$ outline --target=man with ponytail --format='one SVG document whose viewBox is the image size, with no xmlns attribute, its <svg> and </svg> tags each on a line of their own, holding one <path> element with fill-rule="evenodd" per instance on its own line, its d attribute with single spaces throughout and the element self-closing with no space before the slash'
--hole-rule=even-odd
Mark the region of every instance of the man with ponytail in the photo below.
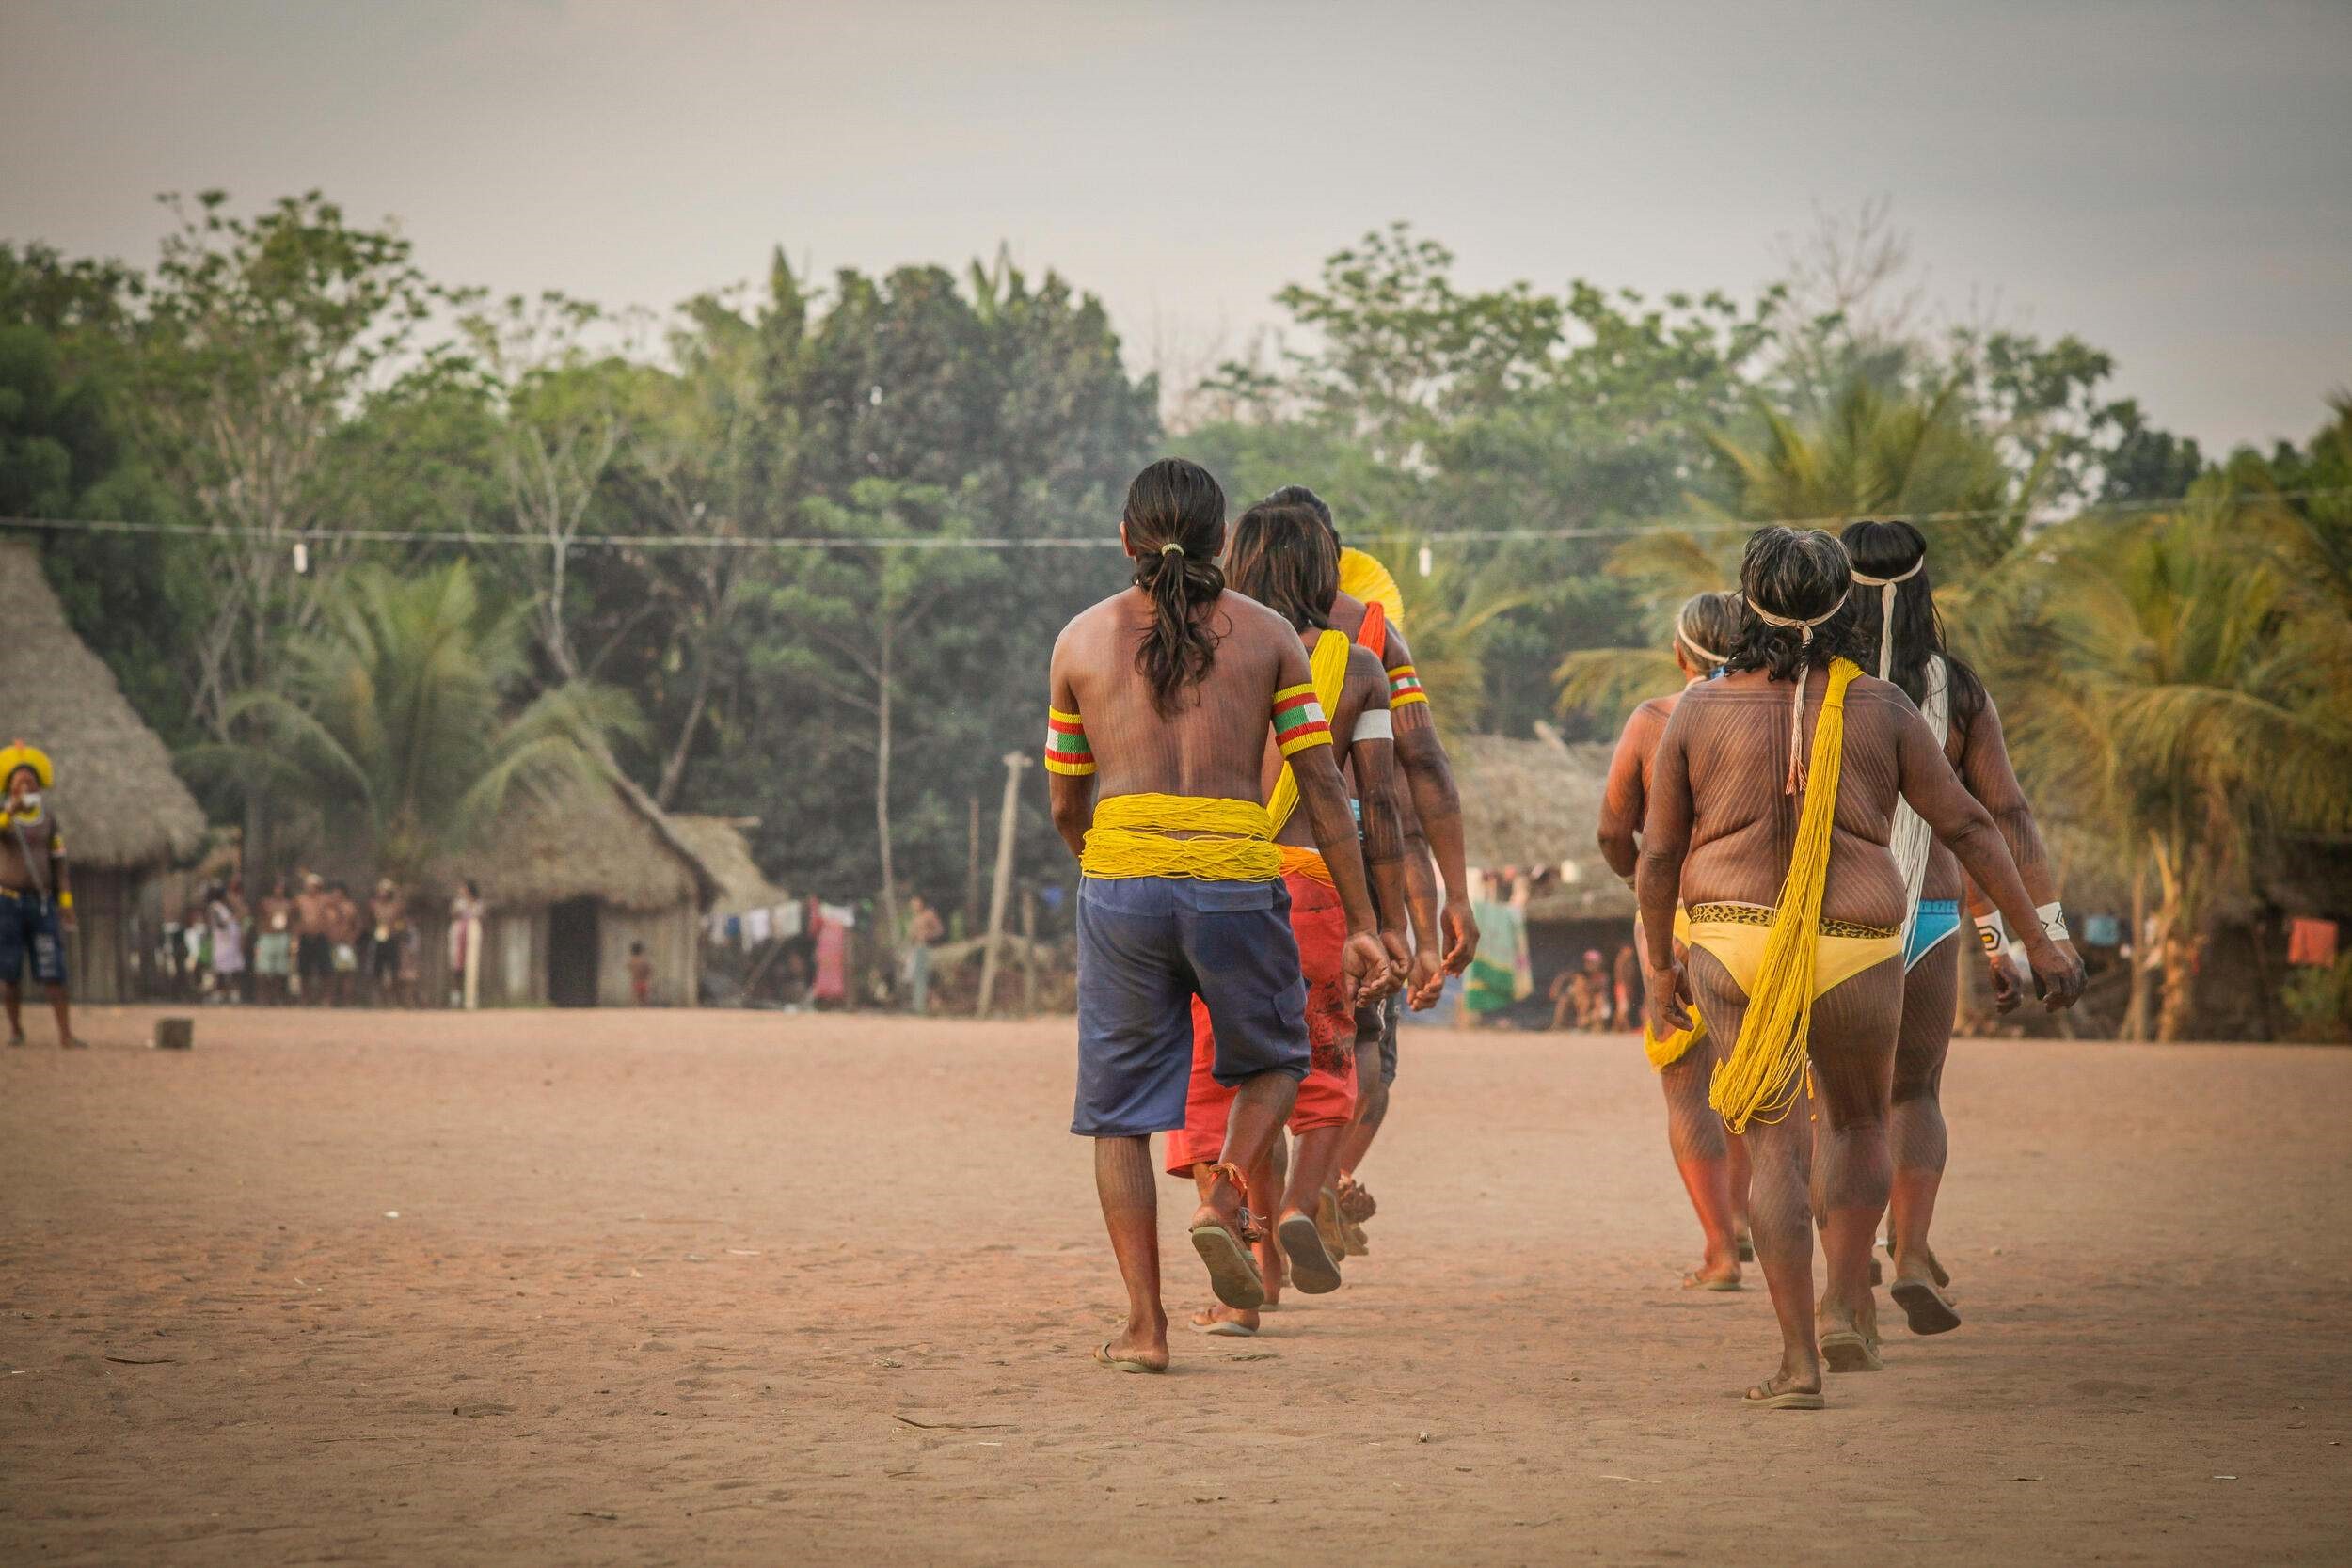
<svg viewBox="0 0 2352 1568">
<path fill-rule="evenodd" d="M 1132 585 L 1073 619 L 1051 656 L 1046 757 L 1053 819 L 1084 872 L 1077 904 L 1079 1063 L 1073 1132 L 1094 1139 L 1098 1194 L 1130 1306 L 1124 1332 L 1094 1352 L 1099 1364 L 1133 1373 L 1164 1371 L 1168 1362 L 1150 1135 L 1184 1127 L 1193 1040 L 1191 1003 L 1199 997 L 1213 1026 L 1215 1081 L 1234 1091 L 1220 1157 L 1204 1173 L 1189 1232 L 1219 1302 L 1243 1309 L 1261 1305 L 1264 1287 L 1248 1248 L 1258 1229 L 1244 1206 L 1244 1171 L 1262 1164 L 1311 1065 L 1304 983 L 1261 771 L 1269 740 L 1290 768 L 1298 801 L 1344 916 L 1340 987 L 1351 1009 L 1389 976 L 1347 794 L 1300 635 L 1277 613 L 1224 588 L 1225 494 L 1195 463 L 1167 458 L 1143 469 L 1128 489 L 1120 537 L 1136 566 Z"/>
<path fill-rule="evenodd" d="M 1845 551 L 1830 534 L 1772 527 L 1749 540 L 1740 578 L 1747 616 L 1721 677 L 1687 690 L 1668 721 L 1653 759 L 1637 876 L 1650 1028 L 1661 1037 L 1697 1022 L 1733 1043 L 1713 1075 L 1709 1099 L 1729 1130 L 1750 1139 L 1750 1226 L 1784 1340 L 1780 1369 L 1745 1394 L 1755 1408 L 1821 1408 L 1821 1370 L 1878 1370 L 1866 1323 L 1870 1249 L 1889 1192 L 1884 1095 L 1902 1004 L 1901 933 L 1906 894 L 1890 847 L 1897 803 L 1908 801 L 2004 911 L 2023 925 L 2034 907 L 1994 819 L 1963 785 L 1920 714 L 1898 687 L 1865 674 L 1850 656 L 1851 618 L 1839 615 L 1852 588 Z M 2053 1007 L 2071 1006 L 2082 990 L 2083 966 L 2036 927 L 2027 955 Z M 1816 1324 L 1807 1149 L 1812 1148 L 1827 1259 L 1827 1285 Z M 1820 1125 L 1817 1135 L 1793 1111 L 1810 1083 Z M 1678 901 L 1689 914 L 1687 958 L 1677 955 L 1673 922 Z"/>
<path fill-rule="evenodd" d="M 1460 800 L 1449 760 L 1438 736 L 1430 704 L 1397 616 L 1391 613 L 1385 595 L 1394 595 L 1399 615 L 1403 602 L 1387 572 L 1364 556 L 1358 579 L 1385 597 L 1372 602 L 1343 591 L 1335 592 L 1327 613 L 1331 625 L 1375 652 L 1390 679 L 1395 755 L 1406 786 L 1400 799 L 1410 921 L 1415 939 L 1413 968 L 1405 990 L 1359 1019 L 1359 1097 L 1356 1117 L 1341 1154 L 1337 1204 L 1352 1250 L 1363 1250 L 1360 1224 L 1374 1212 L 1373 1199 L 1355 1176 L 1384 1120 L 1397 1069 L 1397 1034 L 1400 1001 L 1423 1011 L 1438 1001 L 1445 975 L 1463 974 L 1475 955 L 1480 935 L 1469 897 Z M 1330 507 L 1309 486 L 1292 483 L 1270 494 L 1263 505 L 1304 506 L 1313 513 L 1344 562 L 1353 555 L 1340 538 Z"/>
<path fill-rule="evenodd" d="M 1703 1230 L 1703 1261 L 1683 1275 L 1684 1288 L 1724 1291 L 1740 1289 L 1743 1258 L 1751 1256 L 1746 1215 L 1748 1164 L 1745 1140 L 1729 1136 L 1708 1101 L 1710 1072 L 1731 1043 L 1701 1023 L 1665 1037 L 1645 1030 L 1645 1044 L 1665 1095 L 1670 1149 Z M 1631 886 L 1638 861 L 1638 836 L 1646 810 L 1652 760 L 1660 738 L 1683 691 L 1710 678 L 1722 668 L 1740 629 L 1744 608 L 1737 592 L 1696 594 L 1682 606 L 1676 619 L 1673 653 L 1685 688 L 1645 702 L 1629 717 L 1612 761 L 1598 823 L 1598 846 L 1607 863 Z M 1678 932 L 1687 925 L 1679 909 L 1675 917 Z"/>
<path fill-rule="evenodd" d="M 1281 1187 L 1274 1158 L 1248 1172 L 1248 1189 L 1256 1212 L 1278 1216 L 1272 1234 L 1260 1244 L 1260 1268 L 1271 1304 L 1285 1272 L 1300 1291 L 1312 1295 L 1339 1288 L 1341 1254 L 1317 1227 L 1357 1099 L 1356 1013 L 1345 994 L 1340 962 L 1347 927 L 1327 867 L 1298 814 L 1295 771 L 1269 743 L 1263 773 L 1308 993 L 1307 1022 L 1313 1066 L 1300 1086 L 1288 1127 L 1297 1141 Z M 1330 626 L 1325 614 L 1337 579 L 1336 549 L 1310 510 L 1260 503 L 1241 517 L 1227 562 L 1231 587 L 1284 616 L 1309 650 L 1317 699 L 1330 718 L 1333 753 L 1355 777 L 1365 855 L 1392 973 L 1379 989 L 1384 994 L 1404 981 L 1409 966 L 1388 681 L 1377 656 Z M 1220 1155 L 1232 1095 L 1212 1074 L 1216 1041 L 1206 1007 L 1193 1003 L 1195 1053 L 1186 1127 L 1169 1137 L 1166 1165 L 1170 1174 L 1201 1176 Z M 1192 1326 L 1209 1334 L 1245 1336 L 1258 1329 L 1257 1312 L 1219 1306 L 1193 1317 Z"/>
<path fill-rule="evenodd" d="M 1947 1137 L 1940 1102 L 1940 1080 L 1950 1043 L 1960 975 L 1961 910 L 1966 880 L 1956 858 L 1908 807 L 1899 808 L 1891 846 L 1907 895 L 1902 1015 L 1895 1053 L 1889 1135 L 1892 1161 L 1888 1240 L 1895 1269 L 1890 1293 L 1915 1334 L 1934 1334 L 1959 1327 L 1961 1321 L 1946 1290 L 1950 1280 L 1928 1243 L 1928 1234 L 1947 1158 Z M 2009 760 L 1998 713 L 1975 671 L 1948 651 L 1933 600 L 1925 537 L 1909 522 L 1859 521 L 1842 531 L 1857 593 L 1850 602 L 1854 641 L 1878 676 L 1899 686 L 1918 708 L 1969 793 L 1992 816 L 2035 906 L 2034 923 L 2072 957 L 2054 874 L 2031 810 Z M 1978 895 L 1977 905 L 2000 1011 L 2015 1008 L 2022 995 L 2002 916 Z"/>
</svg>

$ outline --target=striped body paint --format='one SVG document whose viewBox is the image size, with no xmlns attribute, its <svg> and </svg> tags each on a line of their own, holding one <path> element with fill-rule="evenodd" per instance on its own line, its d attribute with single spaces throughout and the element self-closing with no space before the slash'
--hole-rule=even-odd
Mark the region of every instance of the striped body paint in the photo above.
<svg viewBox="0 0 2352 1568">
<path fill-rule="evenodd" d="M 1311 682 L 1277 691 L 1272 708 L 1272 721 L 1280 753 L 1287 757 L 1314 746 L 1331 744 L 1328 723 Z"/>
<path fill-rule="evenodd" d="M 1049 772 L 1075 776 L 1089 775 L 1097 770 L 1079 715 L 1050 708 L 1044 764 Z"/>
</svg>

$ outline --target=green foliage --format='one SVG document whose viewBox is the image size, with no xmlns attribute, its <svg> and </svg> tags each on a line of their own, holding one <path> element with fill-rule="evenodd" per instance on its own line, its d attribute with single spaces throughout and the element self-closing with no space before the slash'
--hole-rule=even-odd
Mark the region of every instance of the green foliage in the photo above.
<svg viewBox="0 0 2352 1568">
<path fill-rule="evenodd" d="M 377 563 L 350 567 L 322 597 L 318 626 L 288 641 L 272 683 L 238 694 L 228 714 L 233 727 L 254 739 L 198 745 L 183 759 L 199 772 L 233 770 L 312 809 L 335 842 L 366 845 L 386 873 L 407 881 L 427 874 L 440 858 L 477 845 L 517 791 L 545 798 L 564 785 L 594 781 L 604 769 L 607 739 L 635 728 L 634 705 L 620 692 L 584 683 L 564 684 L 530 696 L 523 618 L 483 602 L 471 568 L 462 560 L 406 578 Z"/>
</svg>

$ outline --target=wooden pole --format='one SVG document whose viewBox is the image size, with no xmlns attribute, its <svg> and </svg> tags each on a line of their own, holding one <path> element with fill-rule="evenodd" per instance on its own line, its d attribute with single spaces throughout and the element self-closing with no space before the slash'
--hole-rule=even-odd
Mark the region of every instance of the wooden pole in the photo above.
<svg viewBox="0 0 2352 1568">
<path fill-rule="evenodd" d="M 1034 887 L 1024 886 L 1022 896 L 1022 936 L 1024 940 L 1023 965 L 1023 1008 L 1025 1016 L 1034 1016 L 1037 1010 L 1036 895 Z"/>
<path fill-rule="evenodd" d="M 967 880 L 963 907 L 963 928 L 959 936 L 969 940 L 981 918 L 980 893 L 980 798 L 977 793 L 969 797 Z"/>
<path fill-rule="evenodd" d="M 977 1014 L 984 1018 L 990 1013 L 999 959 L 999 950 L 1010 888 L 1012 863 L 1017 829 L 1021 773 L 1030 759 L 1025 752 L 1013 752 L 1004 755 L 1007 776 L 1000 818 L 997 851 L 990 906 Z"/>
</svg>

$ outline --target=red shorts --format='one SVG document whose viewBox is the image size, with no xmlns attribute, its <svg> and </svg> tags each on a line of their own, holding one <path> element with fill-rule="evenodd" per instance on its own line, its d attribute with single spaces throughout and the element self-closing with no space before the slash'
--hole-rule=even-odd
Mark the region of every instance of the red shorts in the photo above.
<svg viewBox="0 0 2352 1568">
<path fill-rule="evenodd" d="M 1304 873 L 1290 873 L 1284 878 L 1291 900 L 1291 919 L 1307 989 L 1305 1018 L 1311 1055 L 1311 1069 L 1299 1085 L 1288 1127 L 1295 1133 L 1345 1125 L 1352 1117 L 1356 1098 L 1356 1015 L 1346 1003 L 1342 959 L 1347 935 L 1345 913 L 1334 888 Z M 1230 1109 L 1236 1091 L 1218 1083 L 1212 1073 L 1216 1044 L 1205 1006 L 1197 996 L 1192 1003 L 1194 1050 L 1184 1127 L 1168 1134 L 1166 1161 L 1168 1175 L 1188 1175 L 1196 1164 L 1216 1163 L 1221 1158 Z"/>
</svg>

